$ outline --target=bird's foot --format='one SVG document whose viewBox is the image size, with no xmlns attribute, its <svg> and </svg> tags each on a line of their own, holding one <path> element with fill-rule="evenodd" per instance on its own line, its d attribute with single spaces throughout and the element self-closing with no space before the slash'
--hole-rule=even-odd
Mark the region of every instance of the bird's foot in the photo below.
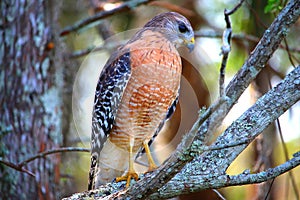
<svg viewBox="0 0 300 200">
<path fill-rule="evenodd" d="M 153 162 L 152 164 L 150 163 L 148 170 L 147 169 L 146 173 L 154 171 L 157 167 Z"/>
<path fill-rule="evenodd" d="M 138 178 L 138 174 L 134 171 L 128 171 L 124 176 L 118 177 L 116 178 L 116 182 L 125 181 L 126 181 L 126 187 L 127 189 L 130 185 L 130 182 L 132 178 L 136 180 L 137 182 Z"/>
</svg>

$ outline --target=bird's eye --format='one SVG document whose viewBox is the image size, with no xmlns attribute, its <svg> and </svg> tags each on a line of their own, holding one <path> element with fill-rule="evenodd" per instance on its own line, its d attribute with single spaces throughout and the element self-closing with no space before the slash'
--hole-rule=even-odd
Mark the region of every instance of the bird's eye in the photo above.
<svg viewBox="0 0 300 200">
<path fill-rule="evenodd" d="M 181 33 L 185 33 L 188 32 L 188 28 L 184 25 L 186 24 L 180 23 L 179 22 L 178 28 Z"/>
</svg>

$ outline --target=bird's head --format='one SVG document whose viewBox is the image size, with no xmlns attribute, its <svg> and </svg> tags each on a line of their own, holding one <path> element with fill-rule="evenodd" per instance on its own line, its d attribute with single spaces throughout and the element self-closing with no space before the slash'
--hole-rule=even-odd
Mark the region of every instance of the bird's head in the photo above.
<svg viewBox="0 0 300 200">
<path fill-rule="evenodd" d="M 190 53 L 194 48 L 195 39 L 194 38 L 194 32 L 189 21 L 183 16 L 175 12 L 166 12 L 168 13 L 163 13 L 156 16 L 145 25 L 145 27 L 153 27 L 157 30 L 161 32 L 177 47 L 181 46 L 185 46 L 189 49 Z"/>
</svg>

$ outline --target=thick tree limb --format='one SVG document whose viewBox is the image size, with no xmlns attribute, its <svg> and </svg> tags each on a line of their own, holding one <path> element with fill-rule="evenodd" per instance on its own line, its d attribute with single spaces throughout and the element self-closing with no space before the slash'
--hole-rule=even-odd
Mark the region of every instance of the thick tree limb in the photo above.
<svg viewBox="0 0 300 200">
<path fill-rule="evenodd" d="M 267 181 L 287 172 L 292 169 L 300 165 L 300 152 L 297 152 L 293 158 L 282 164 L 274 168 L 270 168 L 265 171 L 254 174 L 252 174 L 247 170 L 241 174 L 231 176 L 226 174 L 208 174 L 200 176 L 194 175 L 196 176 L 191 176 L 185 175 L 185 179 L 175 179 L 171 181 L 166 187 L 164 187 L 157 192 L 151 195 L 148 199 L 164 199 L 169 198 L 183 194 L 186 194 L 199 191 L 201 190 L 215 188 L 215 189 L 224 187 L 242 185 L 250 184 L 259 183 Z"/>
<path fill-rule="evenodd" d="M 282 164 L 274 168 L 270 168 L 265 171 L 254 174 L 250 174 L 247 170 L 241 174 L 235 175 L 230 176 L 225 174 L 221 175 L 204 175 L 200 180 L 198 176 L 184 176 L 188 179 L 176 180 L 176 182 L 171 181 L 168 185 L 173 186 L 169 188 L 163 188 L 157 192 L 151 195 L 148 199 L 164 199 L 176 196 L 206 189 L 215 188 L 219 188 L 233 186 L 250 184 L 259 183 L 272 179 L 281 175 L 287 172 L 300 165 L 300 152 L 295 153 L 293 158 Z M 114 184 L 108 184 L 104 187 L 91 191 L 86 192 L 81 194 L 75 194 L 71 197 L 65 199 L 87 199 L 92 196 L 96 199 L 110 199 L 117 198 L 116 193 L 103 198 L 95 196 L 93 195 L 98 194 L 106 194 L 113 193 L 116 188 L 112 186 L 118 184 L 116 183 Z"/>
<path fill-rule="evenodd" d="M 265 171 L 254 174 L 250 174 L 247 170 L 242 174 L 230 176 L 225 174 L 223 175 L 204 175 L 199 181 L 199 176 L 189 176 L 187 181 L 186 179 L 180 180 L 176 180 L 176 182 L 171 181 L 168 185 L 173 186 L 169 188 L 163 188 L 149 197 L 149 199 L 164 199 L 176 196 L 206 189 L 215 188 L 219 188 L 233 186 L 249 184 L 260 183 L 269 180 L 287 172 L 292 169 L 300 165 L 300 152 L 297 152 L 293 158 L 282 164 L 274 168 L 271 168 Z M 112 193 L 116 191 L 116 187 L 112 186 L 117 184 L 117 183 L 113 184 L 108 184 L 104 187 L 91 191 L 86 192 L 81 194 L 75 194 L 71 197 L 65 199 L 87 199 L 92 196 L 96 199 L 110 199 L 117 198 L 116 193 L 103 198 L 97 196 L 94 194 L 108 194 Z"/>
</svg>

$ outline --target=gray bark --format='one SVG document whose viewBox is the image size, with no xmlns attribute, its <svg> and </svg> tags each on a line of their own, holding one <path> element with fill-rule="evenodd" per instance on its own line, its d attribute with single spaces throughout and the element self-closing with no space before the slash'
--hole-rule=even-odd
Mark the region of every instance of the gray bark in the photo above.
<svg viewBox="0 0 300 200">
<path fill-rule="evenodd" d="M 277 169 L 255 174 L 250 174 L 248 171 L 243 174 L 235 176 L 230 176 L 226 175 L 226 170 L 236 157 L 246 148 L 249 143 L 272 123 L 276 119 L 295 103 L 300 100 L 300 66 L 299 66 L 294 70 L 279 84 L 262 97 L 230 126 L 218 138 L 214 145 L 224 145 L 232 143 L 232 141 L 245 141 L 245 144 L 238 145 L 233 147 L 210 151 L 198 156 L 191 162 L 186 165 L 175 177 L 156 193 L 151 197 L 160 198 L 167 198 L 175 192 L 180 193 L 187 193 L 210 188 L 217 188 L 238 185 L 256 183 L 262 182 L 281 174 L 283 168 L 290 169 L 290 165 L 296 166 L 300 164 L 299 154 L 295 154 L 294 158 Z"/>
<path fill-rule="evenodd" d="M 0 26 L 0 100 L 1 104 L 0 125 L 0 159 L 16 164 L 39 152 L 57 147 L 61 144 L 62 139 L 61 130 L 61 110 L 62 68 L 57 68 L 61 64 L 60 59 L 57 55 L 56 48 L 52 48 L 53 43 L 57 46 L 56 36 L 53 31 L 58 28 L 54 26 L 57 20 L 54 6 L 57 6 L 54 1 L 40 0 L 27 0 L 23 1 L 19 0 L 14 1 L 6 0 L 0 1 L 0 13 L 1 17 Z M 0 163 L 0 199 L 54 199 L 58 196 L 59 170 L 60 158 L 58 154 L 44 159 L 37 159 L 27 164 L 18 166 L 22 170 L 29 172 L 27 173 L 17 171 Z M 29 175 L 31 172 L 34 176 Z"/>
</svg>

